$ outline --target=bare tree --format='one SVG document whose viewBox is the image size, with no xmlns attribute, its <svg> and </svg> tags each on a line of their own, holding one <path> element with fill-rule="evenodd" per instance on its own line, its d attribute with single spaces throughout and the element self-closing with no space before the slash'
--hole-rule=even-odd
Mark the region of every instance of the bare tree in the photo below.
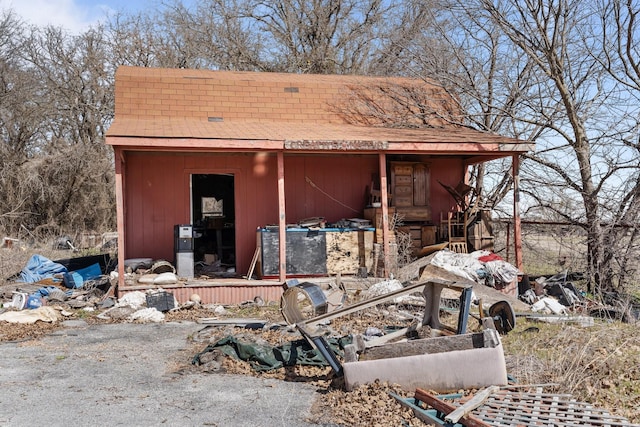
<svg viewBox="0 0 640 427">
<path fill-rule="evenodd" d="M 429 8 L 429 18 L 423 21 L 429 24 L 422 26 L 419 36 L 413 39 L 400 39 L 394 43 L 403 46 L 405 67 L 419 76 L 427 76 L 442 85 L 451 98 L 458 101 L 458 109 L 464 113 L 455 117 L 453 124 L 524 139 L 534 139 L 539 128 L 532 124 L 527 125 L 514 119 L 517 114 L 526 114 L 531 108 L 531 89 L 534 76 L 532 61 L 521 52 L 504 48 L 507 37 L 489 17 L 478 12 L 474 5 L 457 0 L 440 1 L 437 8 Z M 480 198 L 480 206 L 489 209 L 497 209 L 510 190 L 513 180 L 510 170 L 510 160 L 499 160 L 487 164 L 483 163 L 474 166 L 472 178 Z"/>
<path fill-rule="evenodd" d="M 532 61 L 535 77 L 530 90 L 538 94 L 529 110 L 530 115 L 516 117 L 519 122 L 536 127 L 537 152 L 529 157 L 528 167 L 523 168 L 523 187 L 530 198 L 539 208 L 551 211 L 584 228 L 587 238 L 587 269 L 591 280 L 590 290 L 601 292 L 618 289 L 622 284 L 618 269 L 614 262 L 619 256 L 615 242 L 620 240 L 619 220 L 623 211 L 637 219 L 637 212 L 628 209 L 638 190 L 635 184 L 620 192 L 620 184 L 637 174 L 639 163 L 638 151 L 630 150 L 624 140 L 638 134 L 638 111 L 627 90 L 621 87 L 619 79 L 606 72 L 599 59 L 605 48 L 593 35 L 605 31 L 598 19 L 598 11 L 591 2 L 565 0 L 547 1 L 539 0 L 494 2 L 482 0 L 477 11 L 499 27 L 511 43 L 501 49 L 516 49 Z M 557 208 L 568 205 L 572 208 L 562 211 Z M 575 205 L 559 201 L 580 202 Z"/>
<path fill-rule="evenodd" d="M 3 101 L 0 110 L 0 134 L 3 138 L 1 157 L 3 164 L 0 180 L 3 212 L 0 225 L 9 233 L 18 233 L 25 228 L 30 230 L 45 229 L 55 233 L 66 233 L 84 230 L 101 230 L 114 227 L 114 207 L 112 153 L 104 144 L 104 134 L 113 114 L 113 74 L 109 68 L 102 29 L 98 27 L 73 37 L 58 27 L 28 28 L 13 26 L 11 44 L 19 47 L 11 50 L 11 59 L 0 62 L 6 72 L 2 73 L 0 91 Z"/>
<path fill-rule="evenodd" d="M 290 0 L 278 2 L 251 0 L 203 0 L 188 6 L 180 0 L 169 0 L 161 10 L 135 15 L 118 14 L 111 16 L 107 25 L 107 33 L 115 63 L 130 65 L 260 71 L 384 75 L 415 75 L 414 70 L 406 67 L 409 49 L 414 38 L 419 37 L 432 18 L 434 8 L 440 7 L 437 1 L 410 1 L 398 3 L 390 3 L 377 0 Z"/>
</svg>

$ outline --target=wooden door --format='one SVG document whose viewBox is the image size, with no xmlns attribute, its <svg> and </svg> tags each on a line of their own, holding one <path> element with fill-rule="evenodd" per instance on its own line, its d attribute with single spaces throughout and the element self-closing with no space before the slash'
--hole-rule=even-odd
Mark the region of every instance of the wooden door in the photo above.
<svg viewBox="0 0 640 427">
<path fill-rule="evenodd" d="M 415 164 L 413 167 L 413 206 L 428 206 L 429 204 L 428 189 L 429 191 L 429 172 L 427 167 L 423 164 Z"/>
</svg>

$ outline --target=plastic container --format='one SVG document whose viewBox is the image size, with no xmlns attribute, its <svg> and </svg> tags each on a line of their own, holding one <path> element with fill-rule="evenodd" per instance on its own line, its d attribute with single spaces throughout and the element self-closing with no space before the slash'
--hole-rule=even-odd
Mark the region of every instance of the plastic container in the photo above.
<svg viewBox="0 0 640 427">
<path fill-rule="evenodd" d="M 173 294 L 165 291 L 158 292 L 152 293 L 146 295 L 146 301 L 147 307 L 151 308 L 152 307 L 157 309 L 158 311 L 165 312 L 175 308 L 175 300 Z"/>
<path fill-rule="evenodd" d="M 28 295 L 27 293 L 17 292 L 13 292 L 12 301 L 11 305 L 15 308 L 19 310 L 21 310 L 25 308 L 27 303 Z"/>
<path fill-rule="evenodd" d="M 43 301 L 42 297 L 38 294 L 32 294 L 28 296 L 26 304 L 26 308 L 31 309 L 36 309 L 42 306 L 43 305 Z"/>
</svg>

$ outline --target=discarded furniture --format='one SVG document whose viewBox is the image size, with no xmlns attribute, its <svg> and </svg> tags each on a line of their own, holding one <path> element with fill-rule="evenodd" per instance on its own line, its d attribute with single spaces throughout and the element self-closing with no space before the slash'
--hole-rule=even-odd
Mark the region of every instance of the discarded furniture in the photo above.
<svg viewBox="0 0 640 427">
<path fill-rule="evenodd" d="M 454 187 L 448 185 L 438 181 L 442 187 L 446 189 L 453 198 L 462 211 L 464 211 L 469 208 L 468 200 L 468 196 L 474 191 L 474 187 L 470 186 L 463 181 L 461 181 Z"/>
<path fill-rule="evenodd" d="M 487 250 L 494 253 L 495 239 L 493 229 L 491 222 L 491 212 L 485 209 L 481 209 L 474 214 L 470 214 L 468 221 L 469 225 L 468 230 L 468 240 L 474 251 L 479 250 Z"/>
<path fill-rule="evenodd" d="M 449 212 L 447 220 L 448 232 L 449 249 L 458 253 L 468 253 L 467 238 L 467 213 L 466 212 Z"/>
<path fill-rule="evenodd" d="M 364 208 L 363 217 L 371 222 L 372 226 L 375 227 L 375 235 L 374 242 L 381 244 L 383 243 L 383 237 L 382 233 L 383 225 L 383 215 L 381 207 L 373 207 L 369 208 Z M 387 226 L 390 233 L 390 242 L 395 242 L 395 235 L 393 231 L 394 225 L 394 218 L 396 214 L 395 207 L 388 207 L 388 222 Z"/>
<path fill-rule="evenodd" d="M 324 314 L 308 319 L 293 317 L 289 314 L 296 311 L 282 311 L 286 321 L 290 324 L 299 324 L 303 322 L 305 327 L 312 329 L 329 320 L 369 308 L 385 302 L 389 302 L 398 297 L 418 292 L 422 292 L 425 299 L 425 310 L 422 325 L 437 330 L 447 330 L 452 333 L 462 334 L 466 332 L 471 295 L 472 286 L 468 284 L 462 284 L 455 282 L 436 279 L 432 279 L 407 286 L 400 290 L 383 295 Z M 460 291 L 460 311 L 458 325 L 456 330 L 442 324 L 439 319 L 440 303 L 440 296 L 444 288 L 454 289 Z"/>
<path fill-rule="evenodd" d="M 391 340 L 403 338 L 411 328 L 404 328 L 386 335 L 366 344 L 361 339 L 358 347 L 352 345 L 348 352 L 345 347 L 345 361 L 343 365 L 328 348 L 323 331 L 318 326 L 332 319 L 373 307 L 381 303 L 394 301 L 396 298 L 421 291 L 425 300 L 425 310 L 420 327 L 430 327 L 433 333 L 465 334 L 468 320 L 472 285 L 434 279 L 430 279 L 403 288 L 356 304 L 310 318 L 305 318 L 303 307 L 295 308 L 299 302 L 312 303 L 314 312 L 321 312 L 325 310 L 324 300 L 314 295 L 313 287 L 307 286 L 305 293 L 312 289 L 306 300 L 297 298 L 303 289 L 290 288 L 286 291 L 281 301 L 281 311 L 287 322 L 295 325 L 302 334 L 327 360 L 337 375 L 345 375 L 345 383 L 348 389 L 355 384 L 361 384 L 374 381 L 378 378 L 397 383 L 405 381 L 412 386 L 416 385 L 410 378 L 419 377 L 429 371 L 430 362 L 425 363 L 424 359 L 432 355 L 433 360 L 447 360 L 450 354 L 430 355 L 419 354 L 415 356 L 403 357 L 394 357 L 390 359 L 358 362 L 356 352 L 366 352 L 366 349 L 385 345 Z M 493 368 L 489 370 L 482 369 L 483 373 L 489 372 L 491 381 L 506 381 L 506 369 L 504 365 L 504 358 L 499 338 L 494 339 L 492 333 L 498 336 L 495 331 L 489 332 L 486 339 L 483 334 L 474 338 L 465 337 L 460 339 L 467 342 L 466 347 L 476 345 L 480 342 L 494 342 L 494 351 L 488 351 L 502 357 L 501 361 L 494 356 L 487 354 L 487 363 Z M 460 291 L 459 304 L 459 312 L 457 329 L 442 324 L 439 317 L 440 311 L 441 294 L 444 288 Z M 474 366 L 476 361 L 459 359 L 452 359 L 467 366 Z M 455 382 L 452 384 L 472 384 L 485 385 L 484 381 L 473 381 L 469 382 Z M 410 347 L 418 345 L 415 340 L 402 344 Z M 391 371 L 380 370 L 382 365 L 393 366 Z M 480 352 L 472 357 L 479 357 L 482 363 L 485 352 Z M 407 370 L 404 362 L 415 366 L 415 370 Z M 447 370 L 437 369 L 442 376 Z M 501 372 L 500 376 L 493 375 L 494 372 Z M 448 369 L 455 366 L 446 364 Z M 388 346 L 400 345 L 395 343 Z M 352 356 L 347 357 L 346 352 Z"/>
<path fill-rule="evenodd" d="M 526 427 L 545 426 L 589 426 L 593 425 L 629 427 L 636 426 L 623 417 L 611 414 L 588 403 L 578 402 L 568 394 L 545 393 L 542 387 L 526 386 L 488 388 L 477 393 L 470 398 L 458 393 L 446 395 L 434 395 L 422 389 L 416 389 L 414 398 L 405 398 L 390 394 L 403 405 L 413 410 L 416 416 L 430 425 L 457 427 L 465 426 L 474 427 L 495 426 L 499 427 L 516 426 Z M 426 410 L 423 406 L 422 401 L 430 406 Z M 519 391 L 528 388 L 534 391 Z M 452 414 L 462 414 L 459 418 Z"/>
<path fill-rule="evenodd" d="M 351 390 L 363 384 L 372 383 L 377 380 L 398 384 L 406 391 L 420 387 L 441 392 L 463 389 L 507 384 L 507 372 L 502 345 L 497 331 L 488 329 L 480 333 L 435 337 L 390 344 L 366 350 L 361 358 L 372 357 L 376 359 L 344 363 L 343 367 L 346 390 Z"/>
<path fill-rule="evenodd" d="M 371 268 L 373 264 L 373 252 L 374 228 L 359 229 L 351 228 L 346 229 L 338 228 L 287 228 L 286 233 L 286 271 L 288 276 L 324 276 L 334 274 L 357 274 L 361 267 Z M 260 228 L 257 233 L 257 245 L 260 249 L 258 264 L 261 278 L 270 278 L 277 277 L 279 270 L 279 233 L 277 227 Z"/>
<path fill-rule="evenodd" d="M 444 249 L 448 247 L 449 243 L 450 242 L 441 242 L 443 243 L 439 243 L 422 247 L 422 248 L 418 253 L 418 257 L 423 257 Z"/>
<path fill-rule="evenodd" d="M 372 181 L 368 190 L 368 205 L 374 207 L 380 207 L 382 202 L 382 194 L 380 189 L 375 187 L 380 185 L 375 182 L 376 181 Z M 387 195 L 387 202 L 390 203 L 392 199 L 393 195 L 389 192 Z"/>
</svg>

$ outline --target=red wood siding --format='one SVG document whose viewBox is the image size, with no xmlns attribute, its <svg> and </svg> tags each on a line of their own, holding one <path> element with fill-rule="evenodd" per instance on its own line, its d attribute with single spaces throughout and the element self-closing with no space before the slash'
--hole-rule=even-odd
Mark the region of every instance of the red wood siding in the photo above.
<svg viewBox="0 0 640 427">
<path fill-rule="evenodd" d="M 462 159 L 458 158 L 449 158 L 435 159 L 430 163 L 431 167 L 431 203 L 432 219 L 435 225 L 440 222 L 440 213 L 444 214 L 445 219 L 448 211 L 455 209 L 456 204 L 453 198 L 439 182 L 455 187 L 464 178 L 464 171 Z"/>
<path fill-rule="evenodd" d="M 235 213 L 237 271 L 243 272 L 248 269 L 255 247 L 255 230 L 267 224 L 278 224 L 276 156 L 263 153 L 234 154 L 228 155 L 217 154 L 128 152 L 126 158 L 126 180 L 125 213 L 126 231 L 125 258 L 150 257 L 156 259 L 174 260 L 174 245 L 173 228 L 175 224 L 190 224 L 190 174 L 233 173 L 235 178 Z M 377 173 L 377 155 L 358 156 L 285 156 L 285 187 L 287 210 L 287 223 L 293 223 L 310 216 L 322 216 L 332 222 L 345 218 L 362 216 L 365 200 L 365 187 L 370 184 L 372 174 Z M 342 203 L 360 212 L 354 212 L 329 198 L 323 191 Z M 317 188 L 307 182 L 306 177 L 310 178 Z"/>
<path fill-rule="evenodd" d="M 378 155 L 356 156 L 341 155 L 343 156 L 285 156 L 285 186 L 287 222 L 294 223 L 305 218 L 320 216 L 325 218 L 329 222 L 335 222 L 343 218 L 362 217 L 366 201 L 366 187 L 370 185 L 372 175 L 378 172 Z"/>
</svg>

